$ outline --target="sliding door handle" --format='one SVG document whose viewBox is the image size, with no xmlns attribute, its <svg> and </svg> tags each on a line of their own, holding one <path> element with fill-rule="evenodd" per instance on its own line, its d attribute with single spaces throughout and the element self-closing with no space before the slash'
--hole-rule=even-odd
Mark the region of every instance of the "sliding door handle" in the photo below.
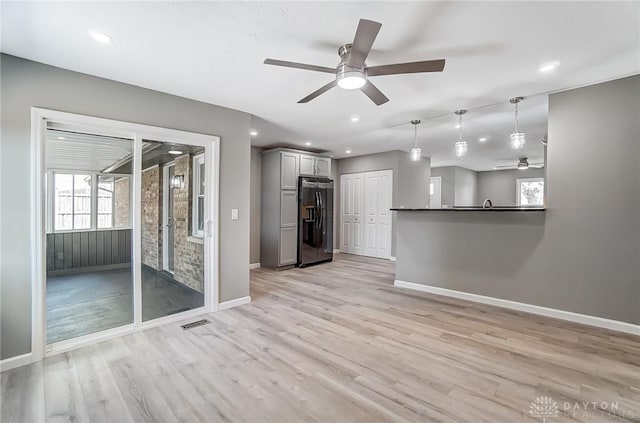
<svg viewBox="0 0 640 423">
<path fill-rule="evenodd" d="M 213 221 L 209 220 L 205 223 L 204 228 L 204 235 L 209 238 L 213 236 Z"/>
</svg>

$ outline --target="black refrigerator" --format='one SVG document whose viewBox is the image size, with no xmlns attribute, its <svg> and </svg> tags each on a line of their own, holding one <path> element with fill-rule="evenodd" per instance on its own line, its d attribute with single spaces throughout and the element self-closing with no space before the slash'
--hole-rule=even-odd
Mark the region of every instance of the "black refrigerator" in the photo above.
<svg viewBox="0 0 640 423">
<path fill-rule="evenodd" d="M 333 181 L 327 178 L 313 177 L 299 177 L 298 186 L 298 261 L 297 266 L 302 267 L 323 262 L 331 261 L 333 257 Z"/>
</svg>

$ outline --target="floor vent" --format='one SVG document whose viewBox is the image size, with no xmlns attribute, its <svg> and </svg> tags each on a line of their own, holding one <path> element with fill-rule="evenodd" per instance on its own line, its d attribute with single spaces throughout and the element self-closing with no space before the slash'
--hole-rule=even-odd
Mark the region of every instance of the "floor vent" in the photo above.
<svg viewBox="0 0 640 423">
<path fill-rule="evenodd" d="M 188 330 L 199 326 L 205 325 L 210 323 L 210 321 L 205 319 L 204 319 L 189 323 L 181 326 L 184 330 Z"/>
</svg>

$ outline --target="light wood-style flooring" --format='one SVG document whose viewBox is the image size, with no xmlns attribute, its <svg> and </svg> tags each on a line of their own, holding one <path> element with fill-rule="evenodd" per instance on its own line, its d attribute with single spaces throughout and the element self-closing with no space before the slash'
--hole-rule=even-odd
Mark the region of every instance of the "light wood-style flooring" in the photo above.
<svg viewBox="0 0 640 423">
<path fill-rule="evenodd" d="M 546 418 L 547 423 L 565 422 L 640 421 L 640 338 L 632 336 L 393 287 L 394 264 L 387 261 L 338 254 L 334 263 L 279 272 L 260 269 L 251 271 L 252 304 L 208 315 L 212 323 L 186 331 L 175 323 L 48 358 L 43 362 L 1 374 L 2 404 L 0 419 L 3 423 L 40 421 L 65 422 L 178 422 L 351 422 L 405 421 L 440 422 L 500 422 L 543 421 L 529 414 L 531 402 L 542 396 L 550 396 L 561 409 L 558 415 Z M 572 404 L 572 416 L 563 412 L 564 403 Z M 616 407 L 611 414 L 601 408 Z"/>
</svg>

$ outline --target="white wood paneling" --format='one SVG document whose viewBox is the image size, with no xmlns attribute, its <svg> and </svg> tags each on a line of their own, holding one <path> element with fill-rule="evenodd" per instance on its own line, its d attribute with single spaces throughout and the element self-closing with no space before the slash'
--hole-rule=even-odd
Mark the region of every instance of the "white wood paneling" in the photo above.
<svg viewBox="0 0 640 423">
<path fill-rule="evenodd" d="M 289 227 L 285 228 L 281 228 L 280 231 L 279 266 L 294 264 L 297 262 L 297 231 L 296 227 Z"/>
<path fill-rule="evenodd" d="M 299 158 L 300 162 L 300 175 L 308 175 L 312 176 L 315 175 L 315 157 L 313 156 L 301 154 Z"/>
</svg>

